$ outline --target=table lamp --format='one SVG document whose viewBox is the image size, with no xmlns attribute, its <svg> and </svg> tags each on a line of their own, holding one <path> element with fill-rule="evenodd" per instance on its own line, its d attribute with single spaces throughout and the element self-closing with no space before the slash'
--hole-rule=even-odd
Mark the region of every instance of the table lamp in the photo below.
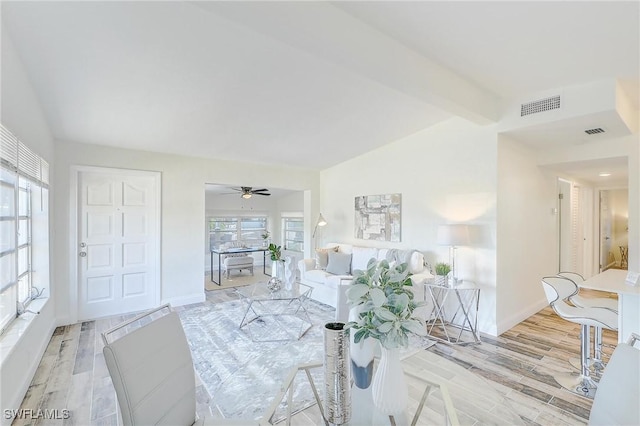
<svg viewBox="0 0 640 426">
<path fill-rule="evenodd" d="M 458 246 L 469 245 L 469 229 L 467 224 L 447 224 L 438 226 L 437 240 L 439 245 L 443 245 L 450 246 L 453 251 L 452 262 L 452 271 L 454 284 L 459 282 L 456 267 L 456 250 Z"/>
</svg>

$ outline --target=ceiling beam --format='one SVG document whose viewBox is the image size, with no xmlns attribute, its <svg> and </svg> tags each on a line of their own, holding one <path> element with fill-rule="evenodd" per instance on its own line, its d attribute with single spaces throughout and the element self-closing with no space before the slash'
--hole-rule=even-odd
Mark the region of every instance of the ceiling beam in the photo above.
<svg viewBox="0 0 640 426">
<path fill-rule="evenodd" d="M 442 110 L 480 124 L 490 124 L 498 121 L 500 100 L 498 96 L 462 77 L 327 2 L 193 2 L 194 6 L 202 8 L 219 16 L 246 27 L 258 33 L 300 50 L 319 59 L 329 62 L 404 94 L 425 102 Z"/>
</svg>

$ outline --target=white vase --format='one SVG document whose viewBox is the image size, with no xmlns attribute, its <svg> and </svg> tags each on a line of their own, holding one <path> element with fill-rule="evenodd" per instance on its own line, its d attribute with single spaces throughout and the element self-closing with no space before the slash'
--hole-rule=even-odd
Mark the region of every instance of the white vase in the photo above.
<svg viewBox="0 0 640 426">
<path fill-rule="evenodd" d="M 400 348 L 390 349 L 381 347 L 381 359 L 373 379 L 372 388 L 372 394 L 374 406 L 383 414 L 388 415 L 398 415 L 406 410 L 408 403 L 408 389 L 402 366 L 400 360 Z"/>
<path fill-rule="evenodd" d="M 292 269 L 292 258 L 288 255 L 285 259 L 284 264 L 284 286 L 286 290 L 291 290 L 293 286 L 293 284 L 295 280 L 294 273 Z"/>
<path fill-rule="evenodd" d="M 373 374 L 373 363 L 376 349 L 378 345 L 378 341 L 372 338 L 361 339 L 357 344 L 354 340 L 355 329 L 350 332 L 350 346 L 351 368 L 354 384 L 361 389 L 368 389 L 371 385 Z M 363 308 L 363 304 L 350 309 L 349 314 L 349 321 L 356 321 Z"/>
</svg>

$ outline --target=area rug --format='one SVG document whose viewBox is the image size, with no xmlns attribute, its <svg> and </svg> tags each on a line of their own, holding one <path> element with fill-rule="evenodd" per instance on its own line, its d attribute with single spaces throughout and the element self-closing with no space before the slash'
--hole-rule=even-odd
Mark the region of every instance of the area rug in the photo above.
<svg viewBox="0 0 640 426">
<path fill-rule="evenodd" d="M 275 396 L 280 390 L 291 368 L 304 363 L 323 362 L 323 329 L 325 324 L 334 320 L 335 309 L 309 299 L 306 306 L 314 325 L 298 340 L 283 342 L 257 342 L 251 339 L 262 340 L 266 337 L 281 337 L 278 330 L 268 319 L 255 321 L 251 330 L 239 328 L 247 306 L 240 301 L 235 301 L 203 305 L 181 311 L 180 316 L 191 348 L 196 371 L 212 398 L 211 404 L 217 407 L 225 418 L 259 419 L 271 404 Z M 309 387 L 300 380 L 294 395 L 294 412 L 312 404 L 315 400 Z M 426 339 L 417 338 L 411 341 L 411 348 L 427 348 L 434 343 Z M 322 392 L 322 383 L 318 383 L 319 391 Z M 278 413 L 284 412 L 282 406 Z"/>
</svg>

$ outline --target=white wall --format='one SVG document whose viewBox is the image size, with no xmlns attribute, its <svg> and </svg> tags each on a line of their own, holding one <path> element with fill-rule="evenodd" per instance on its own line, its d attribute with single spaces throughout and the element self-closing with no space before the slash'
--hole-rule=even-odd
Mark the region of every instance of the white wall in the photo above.
<svg viewBox="0 0 640 426">
<path fill-rule="evenodd" d="M 461 119 L 454 118 L 321 172 L 321 210 L 329 224 L 323 228 L 323 243 L 333 241 L 366 246 L 412 248 L 422 251 L 431 264 L 437 261 L 448 261 L 448 248 L 436 245 L 437 226 L 441 224 L 462 222 L 476 225 L 474 247 L 462 247 L 458 249 L 459 276 L 476 282 L 481 288 L 479 327 L 484 332 L 495 334 L 496 262 L 495 232 L 496 210 L 496 182 L 497 140 L 494 126 L 477 126 Z M 354 200 L 356 196 L 388 193 L 402 193 L 402 225 L 400 243 L 360 240 L 354 238 Z"/>
<path fill-rule="evenodd" d="M 58 142 L 56 150 L 57 171 L 55 177 L 56 187 L 65 189 L 59 192 L 55 206 L 56 218 L 55 228 L 60 240 L 55 257 L 56 264 L 67 266 L 55 272 L 61 296 L 57 303 L 58 323 L 74 322 L 76 284 L 70 280 L 75 263 L 75 254 L 71 254 L 74 243 L 68 240 L 71 233 L 69 220 L 70 214 L 69 210 L 71 193 L 70 180 L 72 165 L 86 165 L 117 168 L 158 171 L 162 172 L 162 188 L 161 297 L 164 303 L 183 304 L 204 300 L 203 277 L 203 266 L 205 262 L 205 254 L 202 249 L 205 238 L 203 225 L 205 218 L 205 182 L 228 182 L 235 185 L 247 185 L 318 191 L 318 173 L 294 169 L 179 156 L 76 143 Z"/>
<path fill-rule="evenodd" d="M 54 141 L 38 100 L 30 84 L 22 64 L 4 27 L 2 27 L 1 66 L 1 83 L 0 90 L 1 96 L 0 121 L 23 142 L 48 162 L 54 170 Z M 10 343 L 6 340 L 7 336 L 0 337 L 0 390 L 0 409 L 18 409 L 56 324 L 55 318 L 54 299 L 58 296 L 52 291 L 49 300 L 40 310 L 40 314 L 27 319 L 28 315 L 16 321 L 25 330 L 17 342 Z M 9 421 L 2 416 L 2 425 Z M 41 285 L 51 285 L 42 281 Z M 52 194 L 50 200 L 54 200 Z"/>
<path fill-rule="evenodd" d="M 556 175 L 537 166 L 535 153 L 504 136 L 500 136 L 498 144 L 498 168 L 497 189 L 498 193 L 497 242 L 497 280 L 499 284 L 496 300 L 497 333 L 500 334 L 541 309 L 548 304 L 544 295 L 540 281 L 543 276 L 552 275 L 558 272 L 558 257 L 557 234 L 558 216 L 551 211 L 557 207 L 558 188 Z"/>
</svg>

